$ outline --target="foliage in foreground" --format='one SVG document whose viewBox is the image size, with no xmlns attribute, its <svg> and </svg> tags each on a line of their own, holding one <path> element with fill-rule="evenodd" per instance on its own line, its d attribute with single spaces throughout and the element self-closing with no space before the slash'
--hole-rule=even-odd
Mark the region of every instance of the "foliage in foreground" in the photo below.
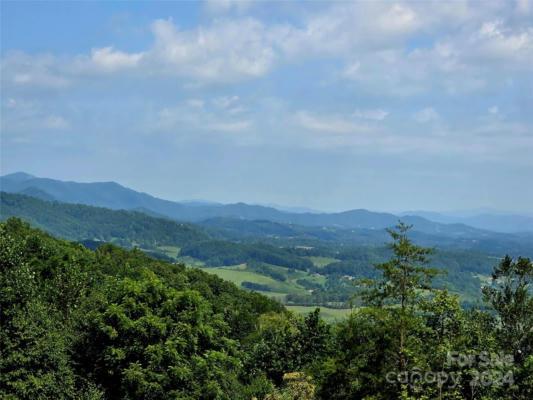
<svg viewBox="0 0 533 400">
<path fill-rule="evenodd" d="M 493 284 L 484 289 L 485 299 L 492 311 L 462 310 L 456 297 L 443 290 L 431 290 L 430 280 L 436 272 L 425 267 L 427 251 L 411 244 L 402 230 L 393 233 L 393 259 L 377 268 L 385 272 L 362 293 L 368 306 L 355 310 L 347 319 L 332 326 L 323 321 L 318 310 L 303 318 L 289 313 L 277 303 L 253 292 L 247 292 L 202 271 L 150 258 L 138 250 L 127 251 L 112 245 L 102 245 L 95 251 L 50 236 L 14 218 L 0 224 L 0 313 L 2 328 L 0 335 L 0 397 L 8 399 L 295 399 L 305 400 L 318 399 L 528 399 L 533 397 L 533 299 L 532 295 L 533 267 L 529 259 L 506 257 L 494 271 Z"/>
<path fill-rule="evenodd" d="M 284 312 L 279 304 L 255 293 L 248 293 L 214 276 L 195 270 L 149 258 L 138 250 L 128 251 L 106 244 L 93 253 L 78 244 L 55 239 L 14 218 L 0 225 L 1 292 L 0 297 L 2 328 L 0 346 L 2 353 L 0 364 L 0 395 L 9 398 L 83 398 L 240 399 L 246 385 L 242 368 L 245 353 L 240 343 L 255 330 L 259 315 L 271 312 Z"/>
</svg>

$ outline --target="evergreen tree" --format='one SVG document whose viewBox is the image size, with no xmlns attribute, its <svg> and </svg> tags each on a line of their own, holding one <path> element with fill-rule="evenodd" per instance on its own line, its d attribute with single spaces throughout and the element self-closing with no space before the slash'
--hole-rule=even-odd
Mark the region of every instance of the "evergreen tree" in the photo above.
<svg viewBox="0 0 533 400">
<path fill-rule="evenodd" d="M 515 365 L 515 385 L 512 389 L 516 398 L 531 398 L 533 391 L 532 382 L 533 362 L 533 266 L 530 259 L 520 257 L 515 261 L 508 254 L 494 270 L 492 276 L 492 285 L 483 287 L 484 300 L 490 304 L 498 316 L 499 324 L 497 332 L 501 347 L 513 357 Z"/>
<path fill-rule="evenodd" d="M 399 371 L 402 372 L 406 370 L 405 343 L 409 320 L 420 303 L 421 298 L 434 290 L 431 285 L 433 278 L 443 272 L 439 270 L 427 267 L 429 260 L 427 256 L 435 250 L 428 248 L 422 248 L 413 244 L 406 234 L 413 227 L 400 221 L 394 229 L 387 229 L 393 240 L 388 246 L 393 251 L 393 255 L 389 261 L 374 266 L 382 274 L 380 279 L 365 279 L 358 281 L 364 288 L 359 292 L 365 304 L 381 307 L 392 307 L 393 312 L 397 313 L 398 321 L 398 352 L 397 352 Z"/>
</svg>

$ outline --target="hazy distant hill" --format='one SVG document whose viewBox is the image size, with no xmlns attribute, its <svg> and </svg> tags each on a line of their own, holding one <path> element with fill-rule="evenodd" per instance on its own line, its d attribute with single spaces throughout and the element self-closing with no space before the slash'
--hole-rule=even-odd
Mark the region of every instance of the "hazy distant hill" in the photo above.
<svg viewBox="0 0 533 400">
<path fill-rule="evenodd" d="M 0 221 L 15 216 L 58 237 L 79 241 L 91 250 L 106 241 L 130 248 L 136 246 L 156 257 L 210 267 L 229 267 L 221 272 L 230 273 L 233 280 L 257 283 L 270 282 L 269 290 L 287 295 L 287 300 L 300 305 L 327 304 L 331 301 L 344 303 L 353 293 L 353 286 L 343 283 L 343 275 L 370 277 L 372 263 L 387 259 L 388 251 L 383 244 L 391 239 L 384 229 L 376 229 L 305 226 L 261 220 L 251 220 L 236 218 L 213 218 L 196 224 L 180 223 L 167 218 L 154 217 L 137 211 L 115 210 L 106 208 L 44 200 L 16 193 L 0 192 Z M 460 237 L 437 235 L 414 231 L 410 236 L 417 245 L 438 247 L 438 251 L 432 258 L 435 265 L 450 272 L 444 280 L 438 281 L 463 296 L 462 301 L 473 301 L 479 297 L 479 283 L 477 273 L 487 277 L 495 259 L 507 253 L 514 255 L 533 256 L 533 236 L 524 234 L 506 234 L 481 231 L 484 236 Z M 308 287 L 318 288 L 313 276 L 316 271 L 328 281 L 319 284 L 321 292 L 314 296 L 308 297 Z M 325 265 L 315 266 L 316 259 L 326 261 Z"/>
<path fill-rule="evenodd" d="M 506 233 L 533 232 L 533 216 L 504 213 L 495 211 L 490 213 L 484 212 L 478 214 L 472 213 L 468 213 L 471 215 L 461 215 L 465 213 L 457 213 L 457 216 L 452 213 L 442 213 L 423 211 L 412 211 L 401 213 L 401 215 L 416 215 L 435 222 L 446 224 L 465 224 L 477 228 Z"/>
<path fill-rule="evenodd" d="M 68 182 L 45 178 L 40 178 L 24 173 L 17 173 L 6 175 L 0 178 L 0 187 L 2 191 L 9 192 L 23 192 L 29 188 L 38 189 L 59 201 L 71 203 L 75 203 L 119 209 L 131 209 L 141 207 L 152 208 L 156 202 L 160 202 L 164 203 L 166 201 L 157 199 L 149 195 L 126 188 L 114 182 L 81 183 L 75 182 Z M 172 202 L 166 202 L 172 204 Z"/>
<path fill-rule="evenodd" d="M 110 242 L 126 247 L 138 246 L 156 256 L 165 255 L 164 247 L 172 247 L 172 258 L 176 258 L 178 247 L 184 256 L 192 256 L 207 262 L 211 265 L 234 265 L 252 261 L 274 263 L 280 266 L 306 269 L 312 266 L 311 261 L 293 254 L 287 249 L 260 243 L 248 244 L 234 243 L 223 240 L 213 240 L 201 231 L 202 227 L 196 227 L 164 218 L 156 218 L 136 211 L 115 210 L 78 204 L 44 201 L 40 199 L 15 193 L 0 192 L 0 220 L 4 221 L 11 217 L 17 217 L 57 237 L 80 242 L 90 248 L 96 248 L 99 243 Z"/>
<path fill-rule="evenodd" d="M 330 226 L 307 226 L 281 223 L 264 220 L 250 220 L 230 218 L 213 218 L 199 222 L 195 226 L 201 225 L 209 236 L 220 239 L 245 242 L 257 242 L 258 240 L 282 246 L 286 245 L 301 246 L 323 246 L 329 243 L 342 246 L 379 246 L 388 241 L 389 236 L 385 229 L 375 229 L 355 228 L 349 229 Z M 490 254 L 501 255 L 505 254 L 533 256 L 533 233 L 521 233 L 513 234 L 473 230 L 469 236 L 456 236 L 426 233 L 419 230 L 413 230 L 410 235 L 411 239 L 419 245 L 426 247 L 436 247 L 440 249 L 475 249 L 484 251 Z"/>
<path fill-rule="evenodd" d="M 57 236 L 73 240 L 97 239 L 103 241 L 114 241 L 129 248 L 135 244 L 147 247 L 167 245 L 179 246 L 204 241 L 209 238 L 251 243 L 261 242 L 283 247 L 303 245 L 310 246 L 369 246 L 381 245 L 389 239 L 385 229 L 347 228 L 336 226 L 324 226 L 302 225 L 271 221 L 265 219 L 259 220 L 240 218 L 216 217 L 197 222 L 193 225 L 184 224 L 170 219 L 162 214 L 140 207 L 129 211 L 51 201 L 46 201 L 25 195 L 1 192 L 0 215 L 4 220 L 11 216 L 17 216 Z M 508 252 L 512 254 L 533 255 L 533 234 L 507 234 L 469 229 L 462 230 L 460 235 L 454 235 L 455 225 L 440 225 L 450 230 L 439 233 L 425 233 L 415 225 L 415 230 L 410 235 L 419 245 L 453 249 L 479 249 L 492 254 L 504 254 Z M 365 216 L 374 213 L 353 211 L 352 214 Z M 391 225 L 396 223 L 396 219 L 391 219 Z"/>
<path fill-rule="evenodd" d="M 82 205 L 46 201 L 25 195 L 0 192 L 0 219 L 5 220 L 13 216 L 20 218 L 58 237 L 77 241 L 89 239 L 104 242 L 113 242 L 130 248 L 135 245 L 147 248 L 166 245 L 181 246 L 200 241 L 205 241 L 208 237 L 191 226 L 167 219 L 155 218 L 139 212 L 118 210 Z"/>
<path fill-rule="evenodd" d="M 56 199 L 53 196 L 46 192 L 38 188 L 34 187 L 28 187 L 23 190 L 19 192 L 18 193 L 38 198 L 43 200 L 52 201 Z"/>
<path fill-rule="evenodd" d="M 38 192 L 38 197 L 43 198 L 47 196 L 58 201 L 118 209 L 134 210 L 139 209 L 158 216 L 166 216 L 177 220 L 195 222 L 218 217 L 252 220 L 262 220 L 306 226 L 333 226 L 343 228 L 355 228 L 380 230 L 397 224 L 398 216 L 392 214 L 373 212 L 363 209 L 353 210 L 337 213 L 308 213 L 285 212 L 269 207 L 240 203 L 223 205 L 215 203 L 191 202 L 176 202 L 160 199 L 144 193 L 133 191 L 114 182 L 85 183 L 67 182 L 44 178 L 39 178 L 23 173 L 16 173 L 0 177 L 0 187 L 2 191 L 21 193 L 29 190 Z M 419 216 L 403 216 L 404 222 L 414 225 L 417 231 L 437 235 L 457 238 L 466 237 L 481 237 L 486 233 L 463 224 L 444 224 L 432 221 Z"/>
</svg>

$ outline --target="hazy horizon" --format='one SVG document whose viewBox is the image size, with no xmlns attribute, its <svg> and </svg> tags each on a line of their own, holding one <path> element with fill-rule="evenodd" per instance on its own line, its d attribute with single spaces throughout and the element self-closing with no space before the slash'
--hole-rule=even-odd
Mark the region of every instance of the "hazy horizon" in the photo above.
<svg viewBox="0 0 533 400">
<path fill-rule="evenodd" d="M 485 214 L 500 215 L 512 215 L 533 216 L 531 212 L 526 211 L 520 212 L 514 212 L 507 210 L 482 207 L 467 209 L 453 209 L 441 210 L 427 209 L 423 210 L 419 209 L 408 209 L 404 210 L 390 209 L 374 209 L 366 207 L 362 207 L 343 209 L 319 209 L 311 208 L 303 204 L 287 204 L 252 202 L 248 202 L 241 200 L 230 202 L 217 201 L 216 199 L 190 198 L 166 198 L 158 196 L 141 189 L 136 189 L 123 185 L 119 182 L 110 180 L 94 181 L 87 181 L 65 180 L 63 182 L 88 183 L 104 183 L 109 182 L 116 183 L 128 189 L 130 189 L 156 197 L 165 200 L 182 203 L 207 203 L 225 205 L 229 204 L 244 203 L 250 205 L 254 205 L 275 208 L 282 211 L 301 213 L 309 212 L 310 213 L 334 213 L 362 209 L 374 212 L 380 212 L 398 215 L 402 214 L 405 215 L 421 213 L 437 213 L 446 216 L 461 218 L 472 216 Z M 20 173 L 27 174 L 37 178 L 53 179 L 60 180 L 52 177 L 47 177 L 30 174 L 25 171 L 14 171 L 16 172 L 5 174 L 0 176 L 6 176 L 11 174 Z"/>
<path fill-rule="evenodd" d="M 22 171 L 41 177 L 81 182 L 114 181 L 129 188 L 174 201 L 194 199 L 224 203 L 276 204 L 288 207 L 305 207 L 328 212 L 362 208 L 375 211 L 422 210 L 442 212 L 486 208 L 531 215 L 533 200 L 533 6 L 531 1 L 493 2 L 464 1 L 450 2 L 250 2 L 229 0 L 220 2 L 2 2 L 1 77 L 1 175 Z"/>
</svg>

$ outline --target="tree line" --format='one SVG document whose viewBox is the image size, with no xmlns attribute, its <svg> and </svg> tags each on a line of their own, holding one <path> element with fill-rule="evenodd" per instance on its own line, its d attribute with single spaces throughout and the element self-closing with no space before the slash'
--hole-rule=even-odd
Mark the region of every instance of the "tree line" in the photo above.
<svg viewBox="0 0 533 400">
<path fill-rule="evenodd" d="M 432 281 L 443 272 L 431 266 L 432 250 L 416 246 L 408 236 L 409 227 L 402 224 L 391 230 L 390 258 L 375 266 L 377 275 L 353 281 L 359 306 L 345 319 L 334 324 L 324 323 L 318 309 L 303 318 L 287 311 L 282 305 L 255 292 L 248 292 L 203 271 L 152 258 L 138 250 L 126 250 L 107 243 L 91 251 L 78 244 L 55 238 L 13 217 L 0 225 L 0 313 L 2 328 L 0 335 L 0 397 L 8 399 L 259 399 L 269 400 L 352 399 L 533 399 L 533 268 L 530 259 L 506 257 L 494 267 L 492 279 L 482 290 L 487 309 L 462 309 L 458 297 L 433 286 Z"/>
</svg>

